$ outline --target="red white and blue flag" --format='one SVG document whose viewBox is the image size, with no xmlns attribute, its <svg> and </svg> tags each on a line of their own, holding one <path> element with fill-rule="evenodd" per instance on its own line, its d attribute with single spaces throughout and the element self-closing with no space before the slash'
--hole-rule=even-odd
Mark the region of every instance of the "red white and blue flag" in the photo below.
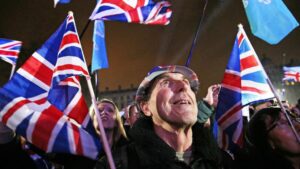
<svg viewBox="0 0 300 169">
<path fill-rule="evenodd" d="M 101 147 L 99 139 L 95 134 L 88 112 L 88 108 L 81 92 L 81 87 L 79 81 L 79 76 L 89 76 L 75 24 L 72 12 L 70 13 L 63 23 L 53 35 L 45 42 L 43 46 L 34 53 L 14 75 L 11 80 L 0 89 L 0 120 L 17 133 L 25 137 L 28 141 L 46 152 L 67 153 L 85 156 L 94 159 L 96 158 Z"/>
<path fill-rule="evenodd" d="M 91 20 L 111 20 L 115 21 L 128 22 L 144 24 L 154 24 L 165 25 L 169 24 L 172 12 L 170 8 L 171 4 L 168 1 L 154 2 L 151 0 L 100 0 L 97 4 L 95 9 L 90 17 Z"/>
<path fill-rule="evenodd" d="M 218 140 L 219 146 L 223 149 L 233 151 L 239 146 L 240 148 L 243 144 L 243 120 L 242 116 L 243 110 L 242 111 L 243 106 L 247 105 L 256 101 L 269 99 L 275 97 L 267 81 L 267 76 L 248 38 L 241 25 L 236 38 L 234 44 L 229 61 L 227 65 L 218 99 L 218 103 L 216 113 L 216 119 L 219 129 Z"/>
<path fill-rule="evenodd" d="M 284 78 L 282 79 L 283 81 L 294 82 L 300 82 L 300 66 L 295 66 L 293 67 L 283 67 L 284 74 Z"/>
<path fill-rule="evenodd" d="M 16 64 L 21 47 L 22 43 L 22 42 L 14 40 L 5 39 L 1 38 L 0 41 L 0 59 L 1 59 L 13 65 L 17 65 Z"/>
</svg>

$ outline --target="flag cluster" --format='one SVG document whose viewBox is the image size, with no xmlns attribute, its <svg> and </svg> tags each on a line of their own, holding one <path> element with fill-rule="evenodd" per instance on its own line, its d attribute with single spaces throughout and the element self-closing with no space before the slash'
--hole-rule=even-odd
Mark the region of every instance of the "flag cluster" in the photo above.
<svg viewBox="0 0 300 169">
<path fill-rule="evenodd" d="M 30 142 L 36 146 L 47 152 L 57 152 L 68 153 L 85 156 L 94 159 L 96 158 L 100 149 L 99 139 L 95 134 L 88 112 L 88 108 L 82 95 L 79 80 L 79 76 L 89 76 L 72 13 L 70 13 L 66 19 L 54 34 L 45 42 L 43 46 L 34 53 L 15 74 L 9 82 L 0 89 L 0 120 L 19 134 L 23 136 Z"/>
<path fill-rule="evenodd" d="M 21 48 L 22 42 L 14 40 L 2 39 L 0 39 L 0 59 L 1 59 L 13 65 L 16 65 L 16 62 L 18 58 L 19 53 Z"/>
<path fill-rule="evenodd" d="M 234 151 L 238 146 L 241 147 L 243 143 L 243 127 L 242 110 L 243 106 L 255 101 L 268 99 L 274 97 L 274 96 L 266 80 L 268 78 L 257 56 L 241 26 L 240 29 L 235 40 L 233 48 L 222 82 L 222 86 L 219 94 L 216 115 L 216 119 L 219 129 L 218 141 L 221 148 L 228 150 Z"/>
<path fill-rule="evenodd" d="M 100 19 L 103 20 L 111 20 L 125 22 L 129 22 L 147 24 L 158 24 L 165 25 L 169 24 L 171 15 L 172 12 L 170 8 L 171 4 L 169 2 L 165 1 L 158 2 L 156 3 L 151 0 L 121 0 L 117 1 L 113 0 L 100 0 L 97 5 L 92 14 L 90 18 L 92 20 Z"/>
</svg>

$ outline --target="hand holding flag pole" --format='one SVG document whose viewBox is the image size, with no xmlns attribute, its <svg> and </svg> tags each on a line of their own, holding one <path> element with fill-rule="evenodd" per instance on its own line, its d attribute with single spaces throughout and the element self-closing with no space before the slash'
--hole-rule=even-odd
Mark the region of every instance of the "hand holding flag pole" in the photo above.
<svg viewBox="0 0 300 169">
<path fill-rule="evenodd" d="M 294 132 L 295 136 L 296 137 L 298 142 L 300 143 L 300 139 L 299 135 L 296 130 L 287 112 L 285 107 L 283 105 L 272 83 L 268 77 L 268 76 L 265 71 L 266 70 L 262 71 L 265 73 L 265 77 L 267 77 L 266 80 L 272 91 L 281 109 L 285 115 L 291 127 L 293 132 Z M 245 39 L 249 44 L 250 48 L 254 51 L 255 58 L 256 56 L 258 59 L 258 57 L 255 51 L 246 34 L 243 28 L 242 24 L 239 24 L 238 26 L 241 32 L 242 31 L 244 33 Z M 265 68 L 261 65 L 261 66 L 263 69 Z M 259 64 L 261 64 L 260 61 Z"/>
</svg>

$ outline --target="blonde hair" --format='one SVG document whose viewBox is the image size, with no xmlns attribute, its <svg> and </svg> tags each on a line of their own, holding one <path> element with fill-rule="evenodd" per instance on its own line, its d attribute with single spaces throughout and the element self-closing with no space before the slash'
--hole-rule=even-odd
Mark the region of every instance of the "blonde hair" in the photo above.
<svg viewBox="0 0 300 169">
<path fill-rule="evenodd" d="M 112 148 L 114 145 L 120 138 L 122 136 L 127 139 L 128 139 L 127 135 L 124 128 L 122 119 L 118 108 L 115 103 L 112 100 L 104 98 L 96 102 L 96 104 L 97 106 L 102 103 L 108 103 L 112 105 L 113 105 L 116 116 L 116 121 L 117 125 L 113 130 L 113 143 Z M 95 116 L 95 112 L 92 104 L 89 109 L 89 113 L 91 118 L 93 118 Z"/>
</svg>

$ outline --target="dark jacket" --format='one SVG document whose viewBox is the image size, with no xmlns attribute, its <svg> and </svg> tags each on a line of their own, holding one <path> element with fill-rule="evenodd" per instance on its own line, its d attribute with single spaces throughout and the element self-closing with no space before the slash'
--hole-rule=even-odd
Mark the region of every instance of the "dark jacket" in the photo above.
<svg viewBox="0 0 300 169">
<path fill-rule="evenodd" d="M 5 144 L 0 144 L 0 168 L 3 169 L 22 169 L 26 168 L 31 169 L 35 169 L 37 168 L 34 162 L 27 153 L 23 150 L 20 142 L 18 137 L 15 137 L 13 140 Z"/>
<path fill-rule="evenodd" d="M 203 127 L 200 123 L 196 123 L 193 127 L 193 146 L 192 144 L 193 159 L 189 166 L 184 162 L 177 160 L 176 156 L 176 152 L 154 133 L 153 124 L 150 118 L 143 117 L 138 120 L 130 131 L 131 143 L 119 149 L 113 153 L 115 164 L 117 169 L 191 169 L 215 169 L 222 168 L 222 157 L 218 148 L 209 130 Z M 101 158 L 97 163 L 95 168 L 100 169 L 104 169 L 109 168 L 106 158 Z"/>
</svg>

